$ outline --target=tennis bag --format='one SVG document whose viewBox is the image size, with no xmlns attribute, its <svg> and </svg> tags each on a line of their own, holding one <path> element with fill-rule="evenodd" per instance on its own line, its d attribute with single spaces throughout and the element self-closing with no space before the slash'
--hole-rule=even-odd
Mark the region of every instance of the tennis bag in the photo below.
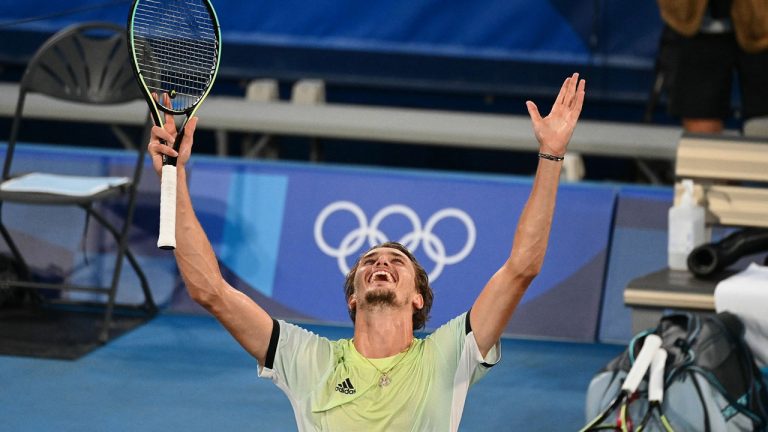
<svg viewBox="0 0 768 432">
<path fill-rule="evenodd" d="M 674 431 L 718 432 L 723 431 L 765 431 L 768 423 L 768 395 L 763 377 L 753 359 L 752 354 L 743 337 L 745 328 L 739 318 L 727 311 L 706 317 L 691 313 L 671 314 L 663 317 L 656 328 L 652 328 L 638 334 L 630 342 L 626 351 L 615 358 L 593 377 L 588 389 L 586 404 L 586 418 L 591 419 L 600 413 L 620 391 L 621 386 L 646 336 L 655 333 L 662 338 L 662 346 L 668 353 L 664 374 L 664 394 L 662 409 Z M 646 375 L 629 407 L 630 418 L 638 422 L 648 409 Z"/>
</svg>

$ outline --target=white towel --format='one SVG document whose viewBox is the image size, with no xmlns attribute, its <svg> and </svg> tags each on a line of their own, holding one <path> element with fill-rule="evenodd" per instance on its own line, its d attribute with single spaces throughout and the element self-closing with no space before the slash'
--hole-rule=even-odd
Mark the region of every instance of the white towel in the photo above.
<svg viewBox="0 0 768 432">
<path fill-rule="evenodd" d="M 745 339 L 752 350 L 759 367 L 768 366 L 768 267 L 752 263 L 748 268 L 718 283 L 714 295 L 716 312 L 728 311 L 736 315 L 743 321 L 746 330 Z"/>
</svg>

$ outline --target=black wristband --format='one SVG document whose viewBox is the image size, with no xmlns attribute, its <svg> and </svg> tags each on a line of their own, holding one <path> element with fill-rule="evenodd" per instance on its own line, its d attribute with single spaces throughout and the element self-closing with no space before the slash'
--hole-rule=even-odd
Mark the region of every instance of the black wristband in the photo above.
<svg viewBox="0 0 768 432">
<path fill-rule="evenodd" d="M 555 161 L 562 161 L 564 160 L 564 156 L 557 156 L 545 153 L 538 152 L 538 157 L 540 158 Z"/>
</svg>

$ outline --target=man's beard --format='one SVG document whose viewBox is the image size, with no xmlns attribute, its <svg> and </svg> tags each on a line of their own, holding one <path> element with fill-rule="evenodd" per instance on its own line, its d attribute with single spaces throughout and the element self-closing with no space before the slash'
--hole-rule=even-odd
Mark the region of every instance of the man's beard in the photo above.
<svg viewBox="0 0 768 432">
<path fill-rule="evenodd" d="M 386 306 L 394 307 L 398 306 L 397 299 L 394 291 L 386 289 L 379 289 L 375 290 L 369 291 L 365 294 L 365 305 L 372 307 L 388 307 Z"/>
</svg>

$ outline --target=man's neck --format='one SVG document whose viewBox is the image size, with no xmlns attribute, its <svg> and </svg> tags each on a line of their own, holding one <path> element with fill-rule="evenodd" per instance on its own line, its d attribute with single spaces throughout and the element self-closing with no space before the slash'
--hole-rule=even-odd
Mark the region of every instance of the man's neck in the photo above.
<svg viewBox="0 0 768 432">
<path fill-rule="evenodd" d="M 356 316 L 353 342 L 357 351 L 367 358 L 382 358 L 392 356 L 408 349 L 413 339 L 413 327 L 411 314 L 406 316 L 403 312 L 389 308 L 378 308 L 374 310 L 359 310 Z"/>
</svg>

